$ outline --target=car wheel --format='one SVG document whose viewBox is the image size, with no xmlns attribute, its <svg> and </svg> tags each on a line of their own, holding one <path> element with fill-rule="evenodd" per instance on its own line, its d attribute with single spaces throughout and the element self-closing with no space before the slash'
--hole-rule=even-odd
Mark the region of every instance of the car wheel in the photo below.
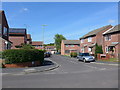
<svg viewBox="0 0 120 90">
<path fill-rule="evenodd" d="M 84 63 L 86 63 L 86 59 L 83 59 Z"/>
</svg>

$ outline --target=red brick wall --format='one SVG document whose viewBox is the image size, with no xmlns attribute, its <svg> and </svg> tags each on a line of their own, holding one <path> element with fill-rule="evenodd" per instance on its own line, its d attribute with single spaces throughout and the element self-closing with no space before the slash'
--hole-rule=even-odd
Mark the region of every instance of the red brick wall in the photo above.
<svg viewBox="0 0 120 90">
<path fill-rule="evenodd" d="M 64 47 L 65 47 L 63 42 L 62 40 L 61 47 L 61 55 L 64 55 L 65 54 L 65 50 Z"/>
<path fill-rule="evenodd" d="M 16 47 L 14 46 L 18 45 L 22 45 L 20 44 L 25 43 L 25 37 L 23 36 L 9 36 L 9 40 L 13 43 L 11 49 L 16 49 Z"/>
<path fill-rule="evenodd" d="M 103 39 L 103 33 L 112 27 L 113 26 L 109 26 L 109 27 L 102 31 L 96 34 L 97 35 L 92 37 L 92 42 L 88 42 L 88 38 L 86 38 L 84 39 L 84 43 L 80 43 L 80 52 L 83 52 L 81 50 L 83 46 L 84 48 L 85 43 L 86 45 L 86 47 L 84 49 L 84 53 L 89 53 L 94 54 L 95 52 L 95 47 L 92 48 L 92 53 L 88 51 L 89 46 L 92 44 L 97 43 L 99 45 L 103 45 L 104 39 L 103 41 L 104 37 Z"/>
<path fill-rule="evenodd" d="M 78 53 L 80 50 L 80 46 L 76 45 L 73 46 L 75 47 L 71 47 L 69 44 L 67 48 L 66 46 L 62 41 L 61 46 L 61 55 L 70 55 L 70 53 L 65 53 L 65 50 L 70 50 L 74 49 L 72 50 L 77 50 Z M 71 52 L 72 52 L 73 51 L 71 51 Z"/>
<path fill-rule="evenodd" d="M 104 39 L 104 45 L 103 49 L 104 53 L 106 53 L 105 48 L 111 45 L 112 42 L 119 42 L 120 34 L 120 33 L 115 33 L 117 34 L 111 34 L 111 40 L 109 41 L 105 41 L 105 36 Z M 120 51 L 120 45 L 116 45 L 114 49 L 115 58 L 116 57 L 118 57 L 118 53 L 120 53 L 119 49 Z M 110 54 L 113 53 L 109 51 L 108 53 Z"/>
<path fill-rule="evenodd" d="M 4 64 L 3 67 L 9 68 L 13 68 L 26 67 L 38 66 L 41 65 L 40 61 L 35 61 L 34 65 L 32 65 L 32 62 L 27 62 L 14 64 Z"/>
<path fill-rule="evenodd" d="M 88 53 L 89 52 L 90 53 L 88 50 L 89 46 L 95 43 L 96 43 L 96 36 L 91 37 L 92 39 L 92 41 L 90 42 L 88 42 L 88 38 L 85 38 L 83 43 L 80 43 L 80 52 L 83 53 L 81 49 L 84 47 L 84 53 Z M 94 48 L 93 48 L 92 52 L 93 51 L 92 53 L 94 53 Z M 86 45 L 86 47 L 83 46 Z"/>
</svg>

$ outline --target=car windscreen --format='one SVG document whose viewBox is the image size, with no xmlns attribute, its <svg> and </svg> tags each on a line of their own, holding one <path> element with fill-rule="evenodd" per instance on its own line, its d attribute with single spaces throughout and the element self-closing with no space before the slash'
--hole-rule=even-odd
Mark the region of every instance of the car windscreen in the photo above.
<svg viewBox="0 0 120 90">
<path fill-rule="evenodd" d="M 90 56 L 90 54 L 88 53 L 81 53 L 78 55 L 83 56 Z"/>
</svg>

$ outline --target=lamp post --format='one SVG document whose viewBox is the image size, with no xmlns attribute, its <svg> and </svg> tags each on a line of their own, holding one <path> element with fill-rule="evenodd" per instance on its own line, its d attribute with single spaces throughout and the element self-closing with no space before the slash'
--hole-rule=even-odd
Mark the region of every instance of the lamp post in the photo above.
<svg viewBox="0 0 120 90">
<path fill-rule="evenodd" d="M 40 25 L 42 26 L 43 38 L 43 46 L 44 44 L 44 34 L 45 26 L 48 26 L 46 24 L 42 24 L 44 25 Z"/>
</svg>

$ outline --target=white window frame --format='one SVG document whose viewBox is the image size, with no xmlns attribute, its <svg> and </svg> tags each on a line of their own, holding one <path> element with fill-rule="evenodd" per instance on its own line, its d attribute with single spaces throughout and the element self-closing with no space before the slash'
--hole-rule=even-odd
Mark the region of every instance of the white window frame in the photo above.
<svg viewBox="0 0 120 90">
<path fill-rule="evenodd" d="M 88 52 L 91 52 L 92 50 L 92 49 L 88 47 Z"/>
<path fill-rule="evenodd" d="M 92 37 L 88 37 L 88 42 L 92 42 Z"/>
<path fill-rule="evenodd" d="M 109 52 L 109 48 L 107 47 L 105 47 L 106 54 L 107 53 Z"/>
<path fill-rule="evenodd" d="M 111 39 L 111 35 L 105 35 L 105 41 L 110 41 Z"/>
<path fill-rule="evenodd" d="M 69 47 L 69 45 L 64 45 L 67 47 Z"/>
<path fill-rule="evenodd" d="M 5 27 L 3 29 L 3 35 L 7 36 L 8 29 Z"/>
<path fill-rule="evenodd" d="M 70 47 L 74 47 L 74 45 L 70 45 Z"/>
<path fill-rule="evenodd" d="M 81 43 L 84 43 L 84 39 L 81 39 Z"/>
</svg>

